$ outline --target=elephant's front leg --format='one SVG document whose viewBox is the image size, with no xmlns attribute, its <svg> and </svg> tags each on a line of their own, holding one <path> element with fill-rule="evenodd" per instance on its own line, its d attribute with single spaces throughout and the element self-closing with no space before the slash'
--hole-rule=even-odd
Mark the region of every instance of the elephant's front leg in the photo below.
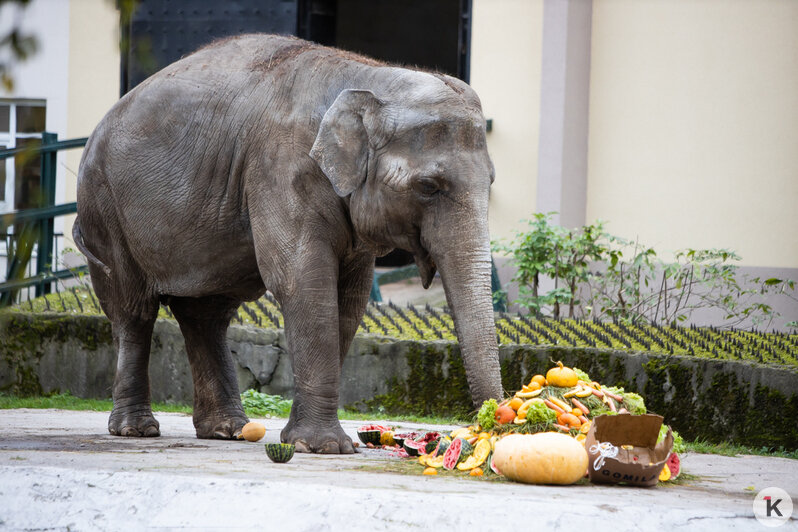
<svg viewBox="0 0 798 532">
<path fill-rule="evenodd" d="M 296 280 L 292 292 L 281 297 L 285 323 L 286 339 L 291 356 L 295 385 L 294 400 L 288 424 L 281 433 L 281 441 L 295 444 L 298 452 L 311 452 L 331 454 L 349 454 L 354 452 L 352 441 L 343 431 L 337 416 L 340 376 L 340 355 L 337 283 L 337 259 L 331 253 L 320 253 L 304 267 L 298 269 L 302 274 Z"/>
</svg>

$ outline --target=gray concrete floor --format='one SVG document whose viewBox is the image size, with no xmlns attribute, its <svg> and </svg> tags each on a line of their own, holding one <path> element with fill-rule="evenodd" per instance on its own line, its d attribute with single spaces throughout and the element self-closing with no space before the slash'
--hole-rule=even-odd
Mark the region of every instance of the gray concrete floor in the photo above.
<svg viewBox="0 0 798 532">
<path fill-rule="evenodd" d="M 517 530 L 749 530 L 761 527 L 753 518 L 752 501 L 757 489 L 778 485 L 798 499 L 798 460 L 752 456 L 730 457 L 691 454 L 684 457 L 682 470 L 697 477 L 686 485 L 666 485 L 648 489 L 592 485 L 562 486 L 536 486 L 474 479 L 387 473 L 383 469 L 397 459 L 382 450 L 365 450 L 353 456 L 296 455 L 288 464 L 274 464 L 267 459 L 262 442 L 277 442 L 285 419 L 259 420 L 267 426 L 267 435 L 260 443 L 196 440 L 190 415 L 159 413 L 162 437 L 150 439 L 129 439 L 109 436 L 105 430 L 108 413 L 18 409 L 0 411 L 0 529 L 5 530 L 341 530 Z M 346 431 L 356 440 L 356 429 L 362 422 L 342 422 Z M 797 530 L 795 517 L 783 530 Z M 404 428 L 433 428 L 407 423 Z"/>
</svg>

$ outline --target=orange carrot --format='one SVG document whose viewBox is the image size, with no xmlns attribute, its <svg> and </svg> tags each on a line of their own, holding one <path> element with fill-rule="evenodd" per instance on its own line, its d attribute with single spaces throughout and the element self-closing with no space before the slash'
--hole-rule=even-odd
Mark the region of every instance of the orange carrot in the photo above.
<svg viewBox="0 0 798 532">
<path fill-rule="evenodd" d="M 559 424 L 553 424 L 554 427 L 564 432 L 569 432 L 570 430 L 570 428 Z"/>
<path fill-rule="evenodd" d="M 587 415 L 591 412 L 588 408 L 575 398 L 571 398 L 573 399 L 571 400 L 575 407 L 576 407 L 580 410 L 586 415 Z"/>
<path fill-rule="evenodd" d="M 548 400 L 544 400 L 544 404 L 549 408 L 560 414 L 564 413 L 564 410 L 559 407 L 550 401 Z"/>
<path fill-rule="evenodd" d="M 592 392 L 594 395 L 600 398 L 604 397 L 604 393 L 603 392 L 599 390 L 593 389 Z"/>
<path fill-rule="evenodd" d="M 578 418 L 582 424 L 584 424 L 589 422 L 588 418 L 585 416 L 579 416 L 579 418 Z"/>
</svg>

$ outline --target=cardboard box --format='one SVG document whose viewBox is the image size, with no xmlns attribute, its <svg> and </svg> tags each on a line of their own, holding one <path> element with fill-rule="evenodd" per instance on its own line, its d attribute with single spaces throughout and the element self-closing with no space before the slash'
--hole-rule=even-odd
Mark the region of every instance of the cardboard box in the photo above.
<svg viewBox="0 0 798 532">
<path fill-rule="evenodd" d="M 616 415 L 602 415 L 595 418 L 587 435 L 585 443 L 589 458 L 588 471 L 591 482 L 602 483 L 620 483 L 637 486 L 653 486 L 657 484 L 659 475 L 669 456 L 673 446 L 673 436 L 669 427 L 666 437 L 661 443 L 657 444 L 658 433 L 663 422 L 663 416 L 651 414 L 639 415 L 620 414 Z"/>
</svg>

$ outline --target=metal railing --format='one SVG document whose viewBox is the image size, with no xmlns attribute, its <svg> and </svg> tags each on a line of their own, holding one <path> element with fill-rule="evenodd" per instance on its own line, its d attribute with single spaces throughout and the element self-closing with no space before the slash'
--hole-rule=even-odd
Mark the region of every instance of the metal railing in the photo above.
<svg viewBox="0 0 798 532">
<path fill-rule="evenodd" d="M 71 277 L 78 273 L 87 271 L 85 266 L 62 270 L 55 270 L 54 253 L 55 232 L 53 220 L 57 217 L 77 213 L 76 203 L 55 205 L 57 151 L 84 147 L 88 138 L 82 138 L 59 141 L 55 133 L 42 133 L 42 145 L 0 151 L 0 161 L 20 155 L 29 156 L 41 156 L 41 174 L 39 186 L 39 207 L 12 212 L 0 215 L 0 237 L 6 240 L 7 252 L 6 280 L 0 284 L 0 307 L 8 306 L 14 302 L 20 289 L 34 286 L 36 297 L 49 293 L 53 282 Z M 35 248 L 35 276 L 26 277 L 26 273 L 34 255 Z M 13 228 L 13 232 L 9 233 L 9 228 Z"/>
</svg>

